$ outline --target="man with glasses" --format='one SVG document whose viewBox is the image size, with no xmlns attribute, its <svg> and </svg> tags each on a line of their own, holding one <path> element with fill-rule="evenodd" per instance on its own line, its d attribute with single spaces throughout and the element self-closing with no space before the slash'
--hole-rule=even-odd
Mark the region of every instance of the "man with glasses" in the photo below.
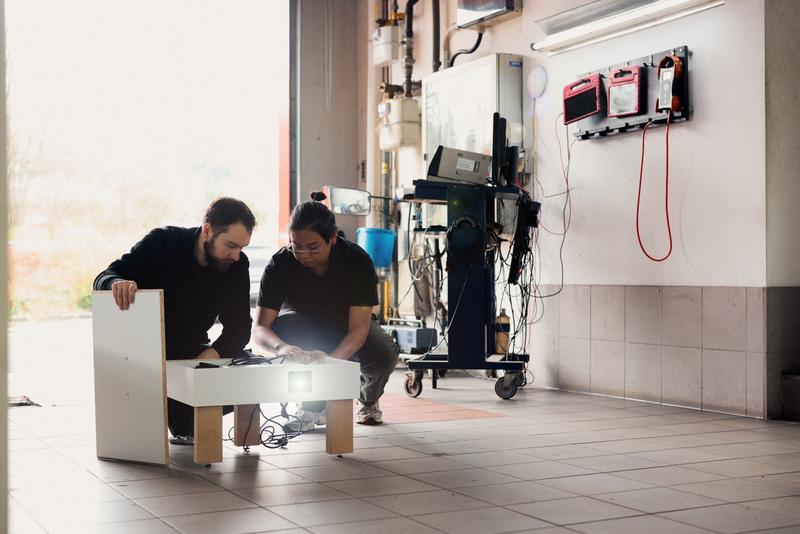
<svg viewBox="0 0 800 534">
<path fill-rule="evenodd" d="M 334 215 L 323 203 L 307 200 L 297 205 L 292 213 L 289 227 L 290 245 L 277 252 L 267 266 L 261 280 L 254 340 L 261 346 L 282 355 L 292 356 L 318 350 L 336 358 L 357 360 L 361 367 L 361 388 L 357 423 L 370 425 L 379 424 L 383 421 L 378 401 L 397 361 L 399 349 L 392 339 L 372 319 L 372 309 L 377 303 L 377 278 L 372 260 L 362 248 L 338 235 Z M 290 430 L 307 431 L 324 422 L 324 403 L 306 403 L 297 414 L 298 420 Z"/>
</svg>

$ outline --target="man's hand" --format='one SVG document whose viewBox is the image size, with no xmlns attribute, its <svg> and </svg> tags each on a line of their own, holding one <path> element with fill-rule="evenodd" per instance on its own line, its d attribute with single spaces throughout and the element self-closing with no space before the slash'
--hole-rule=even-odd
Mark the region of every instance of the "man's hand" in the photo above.
<svg viewBox="0 0 800 534">
<path fill-rule="evenodd" d="M 282 345 L 277 352 L 278 356 L 283 356 L 288 361 L 294 363 L 307 364 L 315 362 L 320 360 L 327 356 L 324 352 L 316 350 L 310 351 L 306 351 L 298 347 L 290 345 Z"/>
<path fill-rule="evenodd" d="M 325 352 L 317 350 L 313 350 L 315 351 L 305 352 L 307 359 L 307 363 L 313 363 L 321 360 L 329 356 Z"/>
<path fill-rule="evenodd" d="M 117 280 L 112 284 L 111 289 L 115 302 L 121 311 L 129 309 L 130 305 L 134 303 L 136 290 L 137 291 L 138 287 L 135 281 L 127 280 Z"/>
<path fill-rule="evenodd" d="M 313 363 L 321 360 L 327 356 L 324 352 L 315 350 L 313 351 L 303 351 L 301 350 L 285 357 L 287 361 L 292 363 L 307 364 Z"/>
<path fill-rule="evenodd" d="M 213 348 L 209 347 L 196 356 L 195 359 L 219 359 L 220 357 L 219 353 Z"/>
<path fill-rule="evenodd" d="M 302 348 L 292 345 L 286 344 L 282 344 L 278 346 L 276 354 L 288 358 L 292 357 L 303 352 Z"/>
</svg>

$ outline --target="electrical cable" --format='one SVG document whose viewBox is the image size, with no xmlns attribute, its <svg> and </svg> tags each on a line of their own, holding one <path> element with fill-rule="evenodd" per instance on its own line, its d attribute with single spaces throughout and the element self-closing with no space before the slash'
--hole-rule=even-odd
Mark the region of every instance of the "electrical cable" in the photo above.
<svg viewBox="0 0 800 534">
<path fill-rule="evenodd" d="M 426 356 L 430 355 L 432 351 L 437 349 L 442 343 L 445 340 L 454 321 L 470 276 L 474 266 L 478 262 L 478 257 L 471 264 L 466 275 L 460 291 L 459 296 L 452 314 L 448 318 L 448 323 L 446 331 L 442 335 L 440 340 L 436 345 L 432 347 L 425 353 L 421 355 L 418 359 L 422 360 Z"/>
<path fill-rule="evenodd" d="M 669 241 L 669 245 L 667 253 L 662 258 L 656 258 L 647 252 L 642 241 L 639 224 L 640 206 L 643 177 L 643 169 L 645 157 L 645 141 L 646 131 L 653 122 L 652 120 L 647 122 L 642 131 L 642 144 L 640 168 L 639 181 L 637 196 L 636 213 L 636 230 L 639 246 L 646 257 L 655 262 L 661 262 L 666 260 L 671 255 L 673 244 L 669 214 L 669 132 L 671 112 L 667 110 L 665 142 L 666 146 L 665 151 L 665 201 L 666 223 Z"/>
<path fill-rule="evenodd" d="M 259 405 L 256 405 L 250 415 L 244 436 L 248 436 L 252 427 L 252 423 L 257 409 L 265 420 L 259 431 L 259 440 L 260 444 L 268 448 L 274 448 L 285 447 L 289 440 L 300 435 L 300 431 L 295 432 L 285 429 L 286 425 L 294 419 L 301 423 L 297 417 L 287 415 L 283 409 L 282 416 L 288 420 L 286 424 L 278 422 L 275 418 L 266 417 Z M 271 357 L 267 357 L 255 355 L 248 351 L 243 351 L 242 355 L 233 358 L 227 366 L 245 366 L 271 364 L 277 360 L 280 360 L 279 364 L 285 362 L 285 356 L 279 355 Z M 235 427 L 231 427 L 228 432 L 228 438 L 222 441 L 233 441 L 231 434 Z M 249 446 L 243 446 L 245 451 L 249 451 Z M 277 432 L 278 426 L 282 432 Z M 263 437 L 266 431 L 267 437 Z"/>
<path fill-rule="evenodd" d="M 571 145 L 567 144 L 567 162 L 566 167 L 563 167 L 562 150 L 562 146 L 556 130 L 556 136 L 559 146 L 559 159 L 562 163 L 562 168 L 566 185 L 566 193 L 564 205 L 562 211 L 562 220 L 564 231 L 559 249 L 560 275 L 560 285 L 558 290 L 552 293 L 545 295 L 538 294 L 538 297 L 534 292 L 534 298 L 542 299 L 553 297 L 561 293 L 564 287 L 564 268 L 563 253 L 567 232 L 571 223 L 571 189 L 569 185 L 569 177 L 571 162 Z M 570 213 L 570 222 L 568 222 L 567 215 L 568 206 Z M 568 136 L 568 126 L 566 126 L 566 131 Z M 557 123 L 558 117 L 556 117 L 556 125 Z"/>
<path fill-rule="evenodd" d="M 287 415 L 284 410 L 280 416 L 271 417 L 267 417 L 262 410 L 260 405 L 256 405 L 251 412 L 247 428 L 244 434 L 245 437 L 249 435 L 252 428 L 252 423 L 257 409 L 265 422 L 259 427 L 259 442 L 263 447 L 274 449 L 288 446 L 288 441 L 302 435 L 302 430 L 295 431 L 287 430 L 286 426 L 293 421 L 299 422 L 298 427 L 302 426 L 300 419 L 293 415 Z M 234 441 L 232 434 L 234 427 L 228 429 L 227 438 L 222 441 Z M 282 417 L 288 420 L 286 423 L 281 423 L 276 417 Z M 243 450 L 248 451 L 250 446 L 245 445 Z"/>
<path fill-rule="evenodd" d="M 479 47 L 482 41 L 483 36 L 483 32 L 479 30 L 476 42 L 471 49 L 462 49 L 457 51 L 451 58 L 449 62 L 449 67 L 453 67 L 456 59 L 460 55 L 464 54 L 466 55 L 474 53 Z"/>
<path fill-rule="evenodd" d="M 577 138 L 568 143 L 567 147 L 568 157 L 568 161 L 566 169 L 563 164 L 563 150 L 557 130 L 558 120 L 564 114 L 562 113 L 556 117 L 554 131 L 559 147 L 559 158 L 561 162 L 562 174 L 565 180 L 566 188 L 569 189 L 569 174 L 572 148 L 578 140 Z M 566 190 L 562 192 L 550 194 L 545 194 L 544 188 L 538 177 L 534 177 L 534 181 L 539 187 L 542 194 L 542 198 L 552 198 L 558 196 L 565 195 L 569 192 Z M 563 232 L 559 232 L 549 229 L 540 219 L 539 227 L 545 231 L 555 235 L 563 235 Z M 569 220 L 564 231 L 566 231 L 571 223 L 571 217 L 572 209 L 570 200 L 570 213 Z M 568 139 L 568 124 L 566 127 L 566 134 Z"/>
<path fill-rule="evenodd" d="M 250 354 L 250 355 L 235 356 L 227 366 L 242 366 L 255 365 L 270 364 L 277 360 L 282 360 L 278 363 L 283 363 L 285 356 L 279 355 L 271 357 L 258 356 Z"/>
<path fill-rule="evenodd" d="M 565 234 L 567 232 L 571 223 L 572 208 L 571 199 L 569 192 L 570 188 L 569 183 L 569 167 L 571 160 L 571 145 L 569 142 L 569 125 L 565 124 L 565 136 L 567 147 L 567 165 L 565 169 L 562 152 L 563 150 L 557 128 L 559 117 L 563 116 L 563 112 L 556 117 L 554 128 L 555 137 L 558 143 L 559 151 L 559 162 L 562 170 L 562 174 L 565 181 L 567 199 L 569 206 L 569 216 L 568 221 L 565 225 L 564 230 Z"/>
</svg>

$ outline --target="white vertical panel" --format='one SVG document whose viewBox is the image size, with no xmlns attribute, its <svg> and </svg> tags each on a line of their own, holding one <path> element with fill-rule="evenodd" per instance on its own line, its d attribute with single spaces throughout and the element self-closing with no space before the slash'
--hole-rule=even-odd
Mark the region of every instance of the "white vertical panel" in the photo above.
<svg viewBox="0 0 800 534">
<path fill-rule="evenodd" d="M 110 291 L 97 291 L 93 293 L 92 314 L 93 331 L 97 452 L 98 457 L 165 465 L 169 462 L 166 433 L 166 393 L 163 300 L 162 290 L 141 290 L 136 293 L 135 301 L 126 312 L 119 310 Z"/>
<path fill-rule="evenodd" d="M 7 323 L 8 297 L 7 286 L 8 282 L 7 263 L 7 209 L 6 196 L 7 168 L 6 149 L 7 145 L 6 130 L 6 99 L 3 97 L 0 107 L 0 210 L 3 215 L 0 219 L 0 397 L 3 401 L 0 408 L 0 441 L 4 446 L 0 447 L 0 495 L 7 496 L 7 425 L 7 373 Z M 5 5 L 4 0 L 0 0 L 0 57 L 5 58 Z M 7 499 L 3 498 L 0 502 L 0 531 L 5 532 L 8 524 L 7 507 Z M 0 65 L 0 86 L 5 87 L 6 64 L 4 60 Z"/>
</svg>

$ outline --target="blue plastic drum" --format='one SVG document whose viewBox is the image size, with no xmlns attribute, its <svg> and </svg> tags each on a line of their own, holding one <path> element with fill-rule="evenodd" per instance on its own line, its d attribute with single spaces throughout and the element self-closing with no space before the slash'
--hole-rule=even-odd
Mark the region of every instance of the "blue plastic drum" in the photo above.
<svg viewBox="0 0 800 534">
<path fill-rule="evenodd" d="M 372 260 L 376 268 L 389 268 L 392 263 L 395 239 L 394 231 L 386 229 L 361 227 L 357 229 L 357 244 L 366 251 Z"/>
</svg>

